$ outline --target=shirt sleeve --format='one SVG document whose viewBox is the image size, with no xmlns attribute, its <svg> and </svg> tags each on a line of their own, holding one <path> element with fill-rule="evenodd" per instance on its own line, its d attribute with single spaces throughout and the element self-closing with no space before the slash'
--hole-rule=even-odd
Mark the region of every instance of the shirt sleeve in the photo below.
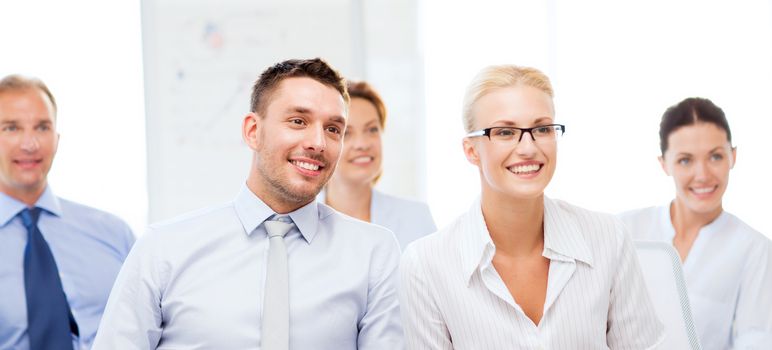
<svg viewBox="0 0 772 350">
<path fill-rule="evenodd" d="M 743 273 L 732 330 L 733 349 L 772 349 L 772 243 L 767 241 L 754 254 L 748 257 L 747 265 Z"/>
<path fill-rule="evenodd" d="M 424 213 L 423 216 L 425 217 L 424 226 L 424 235 L 426 235 L 434 232 L 437 231 L 437 228 L 430 209 L 427 205 L 422 203 L 422 208 Z"/>
<path fill-rule="evenodd" d="M 366 311 L 358 325 L 359 331 L 357 342 L 359 350 L 381 350 L 400 349 L 404 348 L 403 330 L 400 324 L 399 305 L 397 296 L 398 268 L 400 252 L 399 245 L 391 232 L 384 236 L 384 243 L 378 246 L 374 252 L 370 263 L 371 268 Z"/>
<path fill-rule="evenodd" d="M 607 332 L 607 342 L 610 349 L 654 349 L 665 339 L 664 327 L 658 318 L 647 290 L 631 238 L 621 222 L 615 221 L 616 228 L 620 242 L 617 258 L 618 265 L 613 278 L 610 296 Z"/>
<path fill-rule="evenodd" d="M 160 339 L 162 318 L 160 305 L 161 301 L 161 284 L 159 273 L 153 253 L 155 249 L 152 232 L 149 232 L 136 243 L 128 255 L 119 273 L 109 298 L 93 344 L 92 350 L 109 349 L 156 349 Z"/>
<path fill-rule="evenodd" d="M 407 349 L 453 350 L 453 347 L 449 333 L 440 313 L 439 309 L 431 295 L 430 286 L 427 280 L 414 245 L 404 252 L 400 266 L 400 275 L 399 298 L 402 311 L 402 321 L 405 332 L 405 337 Z"/>
<path fill-rule="evenodd" d="M 135 236 L 128 224 L 122 221 L 121 233 L 124 239 L 124 251 L 123 249 L 124 256 L 124 260 L 130 251 L 136 240 Z"/>
</svg>

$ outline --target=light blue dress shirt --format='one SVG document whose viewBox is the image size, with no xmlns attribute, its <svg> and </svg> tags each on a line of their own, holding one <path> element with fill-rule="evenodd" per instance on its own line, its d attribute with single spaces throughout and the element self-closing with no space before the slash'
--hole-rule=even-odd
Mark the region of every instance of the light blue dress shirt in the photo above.
<svg viewBox="0 0 772 350">
<path fill-rule="evenodd" d="M 269 243 L 263 222 L 275 213 L 245 186 L 233 202 L 182 216 L 169 222 L 151 226 L 148 233 L 139 240 L 129 255 L 119 275 L 109 301 L 93 349 L 260 349 L 264 286 Z M 314 201 L 288 215 L 296 225 L 285 237 L 288 253 L 290 322 L 289 349 L 341 350 L 352 349 L 402 349 L 404 345 L 396 291 L 400 250 L 393 234 L 386 229 L 341 215 L 325 205 Z"/>
<path fill-rule="evenodd" d="M 428 206 L 424 203 L 416 201 L 400 198 L 373 190 L 371 202 L 371 222 L 375 224 L 383 226 L 391 230 L 395 234 L 403 250 L 413 241 L 436 231 L 437 229 Z"/>
<path fill-rule="evenodd" d="M 370 215 L 371 223 L 385 227 L 394 233 L 403 250 L 413 241 L 436 231 L 437 229 L 429 208 L 425 203 L 389 195 L 373 189 L 372 193 L 370 209 Z M 325 203 L 325 193 L 321 192 L 316 200 Z"/>
<path fill-rule="evenodd" d="M 56 197 L 48 186 L 35 205 L 43 209 L 38 224 L 41 233 L 46 240 L 55 259 L 68 302 L 79 328 L 80 337 L 73 336 L 73 344 L 75 349 L 89 349 L 93 340 L 113 283 L 118 272 L 134 241 L 134 237 L 128 225 L 117 217 L 102 211 Z M 27 231 L 17 214 L 27 206 L 23 203 L 0 192 L 0 313 L 0 349 L 29 349 L 23 267 L 24 251 L 27 241 Z"/>
</svg>

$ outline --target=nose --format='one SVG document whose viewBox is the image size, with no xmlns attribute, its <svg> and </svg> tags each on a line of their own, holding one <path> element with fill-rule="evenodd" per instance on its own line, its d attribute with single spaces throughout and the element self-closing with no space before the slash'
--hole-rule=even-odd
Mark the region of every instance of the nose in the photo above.
<svg viewBox="0 0 772 350">
<path fill-rule="evenodd" d="M 524 137 L 525 134 L 527 133 L 530 137 L 531 141 L 534 141 L 535 143 L 535 138 L 531 130 L 523 130 L 520 134 L 520 136 L 518 140 L 518 142 L 521 142 Z"/>
<path fill-rule="evenodd" d="M 365 137 L 354 136 L 348 138 L 347 141 L 351 142 L 351 144 L 355 150 L 362 151 L 366 151 L 370 149 L 371 147 L 371 141 L 370 141 Z"/>
<path fill-rule="evenodd" d="M 318 152 L 322 152 L 326 149 L 326 145 L 325 132 L 324 127 L 320 126 L 318 127 L 314 127 L 308 128 L 309 131 L 306 137 L 306 143 L 305 148 L 308 150 L 312 150 Z"/>
<path fill-rule="evenodd" d="M 535 143 L 535 139 L 534 139 L 532 134 L 528 133 L 531 137 L 525 137 L 525 132 L 523 132 L 520 137 L 520 139 L 516 145 L 515 150 L 517 154 L 524 158 L 530 158 L 534 156 L 538 152 L 538 148 Z"/>
<path fill-rule="evenodd" d="M 32 153 L 36 152 L 39 148 L 40 144 L 37 136 L 33 132 L 29 132 L 22 135 L 21 149 L 25 152 Z"/>
<path fill-rule="evenodd" d="M 695 180 L 701 181 L 708 180 L 710 172 L 709 170 L 707 162 L 702 161 L 698 161 L 695 167 Z"/>
</svg>

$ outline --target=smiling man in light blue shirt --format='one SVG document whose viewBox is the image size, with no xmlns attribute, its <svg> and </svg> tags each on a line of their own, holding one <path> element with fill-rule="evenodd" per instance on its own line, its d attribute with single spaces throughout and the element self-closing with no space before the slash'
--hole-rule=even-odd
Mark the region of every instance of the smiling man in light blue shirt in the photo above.
<svg viewBox="0 0 772 350">
<path fill-rule="evenodd" d="M 400 349 L 404 347 L 396 291 L 396 282 L 400 250 L 394 235 L 386 229 L 347 217 L 314 200 L 332 173 L 340 156 L 347 115 L 348 94 L 341 76 L 320 59 L 283 61 L 265 70 L 253 88 L 251 112 L 244 117 L 242 136 L 253 152 L 252 166 L 245 185 L 233 202 L 199 211 L 151 227 L 133 249 L 120 273 L 112 293 L 94 345 L 94 349 L 308 349 L 335 350 L 358 349 Z M 276 265 L 274 246 L 277 238 L 282 242 L 287 290 L 283 295 L 274 293 Z M 283 239 L 267 232 L 274 226 L 266 224 L 280 213 L 291 228 Z M 285 320 L 284 330 L 269 322 L 264 319 Z M 277 317 L 276 310 L 286 303 L 284 314 Z"/>
<path fill-rule="evenodd" d="M 112 285 L 123 261 L 132 245 L 134 238 L 127 224 L 113 215 L 56 197 L 47 183 L 47 176 L 56 153 L 59 136 L 56 131 L 56 105 L 53 96 L 40 80 L 13 75 L 0 79 L 0 292 L 0 349 L 34 350 L 88 349 L 93 340 Z M 25 223 L 33 211 L 36 221 Z"/>
</svg>

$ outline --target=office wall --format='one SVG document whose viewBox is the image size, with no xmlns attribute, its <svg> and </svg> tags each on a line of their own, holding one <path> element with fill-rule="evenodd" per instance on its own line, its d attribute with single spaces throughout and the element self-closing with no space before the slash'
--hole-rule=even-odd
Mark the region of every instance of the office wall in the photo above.
<svg viewBox="0 0 772 350">
<path fill-rule="evenodd" d="M 385 136 L 385 166 L 388 171 L 380 185 L 386 191 L 409 196 L 420 195 L 424 176 L 421 141 L 423 118 L 422 74 L 417 42 L 417 7 L 411 1 L 356 1 L 340 0 L 320 2 L 309 0 L 278 1 L 201 1 L 147 0 L 142 2 L 145 81 L 147 115 L 148 181 L 150 222 L 214 203 L 231 200 L 245 180 L 250 162 L 250 152 L 241 139 L 241 122 L 248 111 L 250 89 L 260 72 L 273 63 L 290 58 L 323 57 L 348 77 L 369 80 L 382 92 L 391 112 Z"/>
</svg>

